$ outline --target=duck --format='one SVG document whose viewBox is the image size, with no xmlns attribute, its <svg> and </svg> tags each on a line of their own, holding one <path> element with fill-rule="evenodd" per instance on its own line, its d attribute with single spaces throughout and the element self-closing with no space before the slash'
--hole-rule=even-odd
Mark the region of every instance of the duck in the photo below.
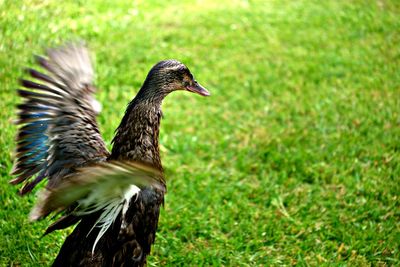
<svg viewBox="0 0 400 267">
<path fill-rule="evenodd" d="M 46 184 L 38 193 L 37 201 L 29 216 L 30 220 L 37 221 L 53 214 L 57 219 L 47 227 L 44 235 L 76 225 L 74 229 L 66 238 L 52 266 L 144 266 L 155 240 L 161 208 L 164 204 L 164 197 L 167 191 L 166 180 L 160 156 L 159 139 L 159 132 L 162 115 L 162 103 L 166 96 L 175 91 L 185 91 L 208 97 L 210 92 L 198 83 L 186 65 L 174 59 L 163 60 L 155 64 L 148 73 L 139 91 L 129 103 L 112 141 L 112 148 L 109 152 L 101 135 L 96 118 L 101 111 L 101 104 L 95 99 L 94 71 L 89 51 L 84 43 L 69 43 L 47 50 L 44 56 L 36 56 L 36 62 L 42 69 L 26 68 L 29 78 L 20 80 L 22 89 L 17 90 L 23 102 L 17 106 L 18 111 L 15 162 L 13 167 L 11 184 L 24 184 L 19 190 L 20 195 L 27 195 L 40 183 Z"/>
</svg>

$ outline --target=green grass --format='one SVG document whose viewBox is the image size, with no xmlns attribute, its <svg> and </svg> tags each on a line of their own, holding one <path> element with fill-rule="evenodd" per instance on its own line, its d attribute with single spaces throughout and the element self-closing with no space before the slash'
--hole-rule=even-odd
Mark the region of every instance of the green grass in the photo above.
<svg viewBox="0 0 400 267">
<path fill-rule="evenodd" d="M 172 93 L 164 102 L 161 135 L 162 154 L 168 181 L 168 192 L 160 220 L 156 242 L 149 260 L 149 266 L 275 266 L 288 265 L 311 266 L 400 266 L 400 70 L 400 6 L 398 1 L 217 1 L 184 2 L 180 1 L 116 1 L 112 4 L 98 1 L 4 1 L 0 2 L 0 97 L 0 168 L 0 266 L 43 266 L 52 262 L 69 230 L 40 238 L 51 219 L 32 224 L 28 222 L 27 215 L 35 200 L 34 194 L 23 198 L 16 195 L 17 188 L 8 184 L 14 146 L 14 126 L 17 80 L 22 74 L 23 66 L 33 66 L 33 54 L 42 53 L 45 47 L 69 40 L 85 39 L 96 56 L 98 99 L 103 103 L 103 111 L 99 119 L 103 135 L 108 145 L 130 99 L 134 96 L 152 65 L 161 59 L 176 58 L 186 63 L 201 83 L 211 91 L 213 97 L 205 98 L 182 92 Z"/>
</svg>

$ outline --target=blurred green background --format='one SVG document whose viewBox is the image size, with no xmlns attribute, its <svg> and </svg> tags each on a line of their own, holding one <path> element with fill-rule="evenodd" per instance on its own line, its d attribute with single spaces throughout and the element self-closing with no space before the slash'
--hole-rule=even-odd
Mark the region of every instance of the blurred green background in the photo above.
<svg viewBox="0 0 400 267">
<path fill-rule="evenodd" d="M 34 194 L 23 198 L 16 195 L 17 188 L 8 184 L 14 146 L 15 104 L 20 101 L 15 92 L 24 66 L 34 66 L 33 54 L 42 54 L 47 46 L 53 46 L 69 40 L 85 40 L 93 53 L 97 75 L 98 99 L 104 105 L 99 121 L 103 135 L 108 145 L 128 103 L 139 89 L 149 69 L 160 60 L 174 57 L 189 66 L 199 82 L 209 89 L 213 97 L 205 98 L 183 92 L 172 93 L 164 102 L 160 139 L 164 166 L 167 174 L 168 192 L 149 266 L 275 266 L 288 265 L 311 266 L 399 266 L 400 216 L 399 176 L 400 172 L 400 1 L 224 1 L 1 1 L 0 5 L 0 129 L 0 173 L 0 266 L 36 266 L 49 265 L 55 257 L 64 239 L 71 229 L 40 238 L 51 219 L 32 224 L 26 218 L 35 200 Z"/>
</svg>

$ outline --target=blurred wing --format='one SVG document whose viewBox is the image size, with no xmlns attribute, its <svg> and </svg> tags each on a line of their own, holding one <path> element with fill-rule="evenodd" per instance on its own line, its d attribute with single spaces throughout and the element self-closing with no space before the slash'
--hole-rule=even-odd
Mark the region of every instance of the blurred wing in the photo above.
<svg viewBox="0 0 400 267">
<path fill-rule="evenodd" d="M 49 179 L 48 187 L 55 187 L 62 177 L 71 172 L 77 167 L 83 166 L 89 163 L 104 160 L 109 154 L 101 137 L 96 121 L 99 105 L 93 96 L 95 89 L 92 84 L 94 75 L 88 51 L 82 44 L 71 45 L 48 50 L 47 58 L 37 57 L 38 63 L 46 70 L 48 75 L 32 69 L 27 70 L 34 81 L 28 80 L 22 80 L 21 85 L 26 88 L 18 91 L 24 102 L 18 106 L 19 112 L 19 119 L 17 123 L 20 127 L 17 136 L 17 143 L 16 160 L 12 174 L 17 177 L 10 182 L 14 184 L 25 182 L 24 186 L 20 191 L 21 195 L 33 190 L 35 185 L 45 178 Z"/>
<path fill-rule="evenodd" d="M 99 217 L 93 227 L 99 227 L 100 230 L 93 247 L 94 249 L 97 242 L 117 218 L 120 213 L 124 216 L 131 200 L 142 188 L 150 186 L 157 188 L 160 190 L 165 190 L 164 185 L 160 182 L 163 173 L 146 165 L 133 162 L 125 161 L 122 162 L 112 161 L 110 162 L 104 162 L 78 169 L 76 173 L 71 174 L 60 182 L 56 188 L 49 189 L 45 189 L 41 193 L 37 204 L 32 211 L 30 215 L 30 220 L 37 220 L 48 215 L 50 212 L 59 212 L 74 205 L 76 206 L 70 213 L 77 217 L 94 214 L 99 212 Z M 64 216 L 59 220 L 64 220 Z M 46 233 L 53 231 L 49 230 Z"/>
</svg>

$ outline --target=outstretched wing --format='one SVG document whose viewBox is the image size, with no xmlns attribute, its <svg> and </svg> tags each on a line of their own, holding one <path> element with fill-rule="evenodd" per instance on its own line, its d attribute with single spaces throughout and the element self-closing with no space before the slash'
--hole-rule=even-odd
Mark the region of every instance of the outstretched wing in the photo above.
<svg viewBox="0 0 400 267">
<path fill-rule="evenodd" d="M 138 197 L 140 190 L 149 186 L 165 192 L 165 187 L 162 182 L 162 173 L 156 169 L 136 162 L 126 161 L 111 161 L 109 162 L 103 162 L 77 169 L 75 173 L 69 175 L 58 184 L 56 188 L 50 189 L 45 189 L 40 193 L 39 200 L 30 215 L 30 220 L 37 220 L 48 215 L 50 212 L 60 212 L 69 208 L 68 214 L 58 220 L 58 221 L 48 228 L 47 233 L 57 229 L 64 228 L 64 225 L 69 225 L 71 220 L 77 219 L 89 215 L 98 214 L 98 218 L 92 228 L 97 227 L 101 228 L 93 245 L 93 250 L 101 237 L 108 229 L 120 214 L 124 217 L 128 209 L 131 199 L 135 200 L 134 196 Z"/>
<path fill-rule="evenodd" d="M 54 188 L 68 174 L 72 172 L 77 168 L 91 163 L 105 160 L 109 154 L 100 134 L 96 120 L 99 105 L 93 96 L 95 89 L 93 82 L 94 75 L 88 51 L 82 44 L 71 44 L 55 49 L 49 49 L 46 57 L 37 57 L 37 61 L 48 74 L 31 69 L 27 70 L 33 80 L 22 80 L 21 84 L 25 89 L 18 90 L 19 94 L 25 101 L 18 106 L 19 112 L 19 118 L 17 122 L 20 126 L 17 137 L 16 161 L 12 173 L 16 177 L 10 181 L 12 184 L 25 183 L 19 193 L 24 194 L 32 190 L 36 184 L 45 178 L 49 180 L 47 187 Z"/>
</svg>

